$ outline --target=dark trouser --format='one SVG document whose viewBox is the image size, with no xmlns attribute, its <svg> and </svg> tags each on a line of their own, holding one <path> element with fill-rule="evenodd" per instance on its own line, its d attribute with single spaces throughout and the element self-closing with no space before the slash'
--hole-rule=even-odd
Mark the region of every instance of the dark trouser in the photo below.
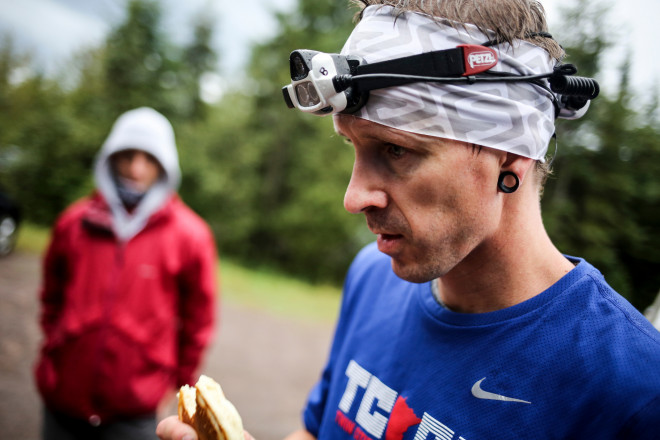
<svg viewBox="0 0 660 440">
<path fill-rule="evenodd" d="M 155 433 L 156 427 L 156 419 L 155 415 L 141 417 L 112 422 L 106 424 L 102 423 L 98 426 L 93 426 L 86 420 L 73 418 L 44 409 L 42 440 L 147 440 L 158 439 Z"/>
</svg>

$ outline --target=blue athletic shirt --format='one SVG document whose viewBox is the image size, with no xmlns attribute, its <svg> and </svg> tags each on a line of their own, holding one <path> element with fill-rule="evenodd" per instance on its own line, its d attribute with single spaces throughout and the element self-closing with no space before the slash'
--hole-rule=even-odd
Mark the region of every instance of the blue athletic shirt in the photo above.
<svg viewBox="0 0 660 440">
<path fill-rule="evenodd" d="M 311 391 L 303 415 L 305 428 L 320 439 L 394 440 L 603 439 L 660 439 L 660 333 L 633 307 L 607 284 L 599 271 L 582 259 L 567 257 L 577 266 L 546 291 L 520 304 L 502 310 L 480 314 L 455 313 L 440 306 L 432 293 L 431 283 L 415 284 L 399 279 L 391 269 L 390 259 L 371 244 L 359 253 L 347 274 L 341 310 L 329 359 L 318 383 Z"/>
</svg>

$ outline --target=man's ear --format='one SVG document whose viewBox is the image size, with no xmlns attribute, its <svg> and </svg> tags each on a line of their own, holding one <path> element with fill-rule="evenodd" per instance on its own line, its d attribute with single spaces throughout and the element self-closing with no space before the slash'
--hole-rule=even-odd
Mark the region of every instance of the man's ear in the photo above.
<svg viewBox="0 0 660 440">
<path fill-rule="evenodd" d="M 523 183 L 526 176 L 536 161 L 533 159 L 522 156 L 512 153 L 507 152 L 506 157 L 503 162 L 501 166 L 500 172 L 504 172 L 506 171 L 515 173 L 519 180 L 521 185 Z"/>
</svg>

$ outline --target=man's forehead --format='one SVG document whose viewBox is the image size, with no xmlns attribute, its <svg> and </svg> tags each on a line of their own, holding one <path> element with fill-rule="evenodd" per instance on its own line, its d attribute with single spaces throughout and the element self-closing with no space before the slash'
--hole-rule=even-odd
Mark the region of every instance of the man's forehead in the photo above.
<svg viewBox="0 0 660 440">
<path fill-rule="evenodd" d="M 146 151 L 139 148 L 126 148 L 113 153 L 112 156 L 113 158 L 118 157 L 125 158 L 130 157 L 141 154 L 146 156 L 151 159 L 155 159 L 153 155 Z"/>
<path fill-rule="evenodd" d="M 356 118 L 352 115 L 340 114 L 334 114 L 333 117 L 333 124 L 335 132 L 340 136 L 347 138 L 348 136 L 346 132 L 344 131 L 343 127 L 350 123 L 351 120 Z"/>
<path fill-rule="evenodd" d="M 333 116 L 335 132 L 340 136 L 348 140 L 352 140 L 358 137 L 377 140 L 384 142 L 395 143 L 400 143 L 405 140 L 408 141 L 412 140 L 421 144 L 465 144 L 466 142 L 434 136 L 420 134 L 388 126 L 353 115 L 343 114 L 337 114 Z"/>
<path fill-rule="evenodd" d="M 359 137 L 374 138 L 385 138 L 393 136 L 396 132 L 400 132 L 400 135 L 406 135 L 406 133 L 387 126 L 352 115 L 344 114 L 338 114 L 333 116 L 334 128 L 336 133 L 340 136 L 348 140 Z"/>
</svg>

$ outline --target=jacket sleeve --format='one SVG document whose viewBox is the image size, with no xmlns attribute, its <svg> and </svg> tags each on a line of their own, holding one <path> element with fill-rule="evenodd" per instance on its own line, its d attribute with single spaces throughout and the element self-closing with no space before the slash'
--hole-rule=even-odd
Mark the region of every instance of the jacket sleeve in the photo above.
<svg viewBox="0 0 660 440">
<path fill-rule="evenodd" d="M 47 342 L 53 337 L 57 323 L 60 318 L 64 299 L 64 289 L 68 274 L 66 255 L 66 245 L 67 241 L 64 228 L 59 221 L 53 229 L 51 236 L 51 240 L 47 248 L 43 259 L 42 272 L 42 281 L 39 292 L 41 305 L 40 324 Z"/>
<path fill-rule="evenodd" d="M 176 378 L 178 387 L 187 384 L 194 384 L 195 380 L 193 376 L 200 364 L 204 351 L 211 341 L 214 332 L 217 296 L 219 295 L 217 286 L 219 265 L 213 234 L 205 223 L 202 233 L 197 235 L 197 239 L 190 243 L 190 257 L 180 283 L 180 318 L 178 368 Z"/>
</svg>

